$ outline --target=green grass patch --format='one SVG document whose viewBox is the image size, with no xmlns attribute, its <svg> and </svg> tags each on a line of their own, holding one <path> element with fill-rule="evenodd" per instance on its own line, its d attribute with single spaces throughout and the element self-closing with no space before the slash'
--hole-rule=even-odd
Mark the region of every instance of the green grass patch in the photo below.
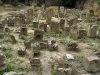
<svg viewBox="0 0 100 75">
<path fill-rule="evenodd" d="M 11 52 L 12 52 L 12 49 L 10 47 L 9 49 L 3 48 L 3 51 L 7 59 L 8 58 L 12 58 L 13 56 Z"/>
</svg>

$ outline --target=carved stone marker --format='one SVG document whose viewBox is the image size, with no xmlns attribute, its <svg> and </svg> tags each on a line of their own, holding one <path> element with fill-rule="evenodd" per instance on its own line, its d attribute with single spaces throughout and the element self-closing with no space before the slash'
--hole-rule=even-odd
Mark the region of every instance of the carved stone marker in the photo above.
<svg viewBox="0 0 100 75">
<path fill-rule="evenodd" d="M 44 31 L 40 29 L 36 29 L 34 32 L 34 40 L 42 40 L 43 38 Z"/>
<path fill-rule="evenodd" d="M 90 24 L 88 31 L 88 36 L 92 38 L 98 37 L 97 36 L 97 31 L 98 25 L 94 24 Z"/>
<path fill-rule="evenodd" d="M 31 58 L 30 61 L 31 66 L 33 70 L 38 71 L 36 70 L 40 70 L 41 66 L 41 62 L 39 58 Z"/>
<path fill-rule="evenodd" d="M 20 46 L 18 49 L 18 54 L 21 55 L 25 55 L 26 53 L 26 48 L 24 46 Z"/>
</svg>

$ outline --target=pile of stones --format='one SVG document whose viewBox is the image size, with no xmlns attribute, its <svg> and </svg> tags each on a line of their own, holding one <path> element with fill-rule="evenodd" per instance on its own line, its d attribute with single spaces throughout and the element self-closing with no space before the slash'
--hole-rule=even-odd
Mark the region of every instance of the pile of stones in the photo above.
<svg viewBox="0 0 100 75">
<path fill-rule="evenodd" d="M 72 42 L 68 42 L 67 47 L 69 51 L 78 51 L 79 50 L 78 45 L 76 41 L 70 41 Z"/>
</svg>

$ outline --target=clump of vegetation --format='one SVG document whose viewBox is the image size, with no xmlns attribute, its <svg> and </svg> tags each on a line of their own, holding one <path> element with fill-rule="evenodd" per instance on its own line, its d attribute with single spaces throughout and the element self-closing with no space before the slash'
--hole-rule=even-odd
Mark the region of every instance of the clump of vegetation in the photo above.
<svg viewBox="0 0 100 75">
<path fill-rule="evenodd" d="M 51 75 L 55 75 L 54 70 L 54 63 L 52 63 L 51 66 L 52 70 L 51 68 Z"/>
<path fill-rule="evenodd" d="M 97 0 L 97 1 L 100 6 L 100 0 Z"/>
<path fill-rule="evenodd" d="M 15 71 L 20 71 L 18 72 L 22 71 L 29 72 L 29 68 L 21 67 L 23 66 L 18 66 L 18 63 L 23 63 L 23 61 L 19 59 L 15 59 L 13 60 L 7 64 L 6 72 Z"/>
<path fill-rule="evenodd" d="M 77 67 L 84 67 L 84 60 L 85 60 L 84 56 L 76 56 L 75 59 Z"/>
<path fill-rule="evenodd" d="M 16 66 L 13 64 L 8 63 L 10 64 L 7 65 L 6 72 L 14 71 L 14 70 Z"/>
<path fill-rule="evenodd" d="M 3 51 L 6 57 L 6 58 L 10 58 L 13 57 L 12 52 L 11 54 L 12 49 L 10 47 L 9 49 L 3 48 Z"/>
<path fill-rule="evenodd" d="M 52 6 L 47 8 L 45 9 L 47 10 L 54 10 L 54 7 Z"/>
<path fill-rule="evenodd" d="M 4 15 L 0 15 L 0 18 L 4 17 L 2 16 Z"/>
<path fill-rule="evenodd" d="M 32 6 L 28 7 L 32 10 L 34 10 L 34 7 Z"/>
<path fill-rule="evenodd" d="M 0 0 L 0 5 L 2 5 L 4 3 Z"/>
</svg>

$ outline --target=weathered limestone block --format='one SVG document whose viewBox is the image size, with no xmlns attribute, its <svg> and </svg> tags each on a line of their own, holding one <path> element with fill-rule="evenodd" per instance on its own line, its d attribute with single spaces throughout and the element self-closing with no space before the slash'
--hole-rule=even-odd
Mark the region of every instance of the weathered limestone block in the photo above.
<svg viewBox="0 0 100 75">
<path fill-rule="evenodd" d="M 2 75 L 25 75 L 22 73 L 18 73 L 14 72 L 10 71 L 12 72 L 5 73 Z"/>
<path fill-rule="evenodd" d="M 65 33 L 65 35 L 68 35 L 66 36 L 70 35 L 70 31 L 71 27 L 70 26 L 66 26 L 64 29 Z"/>
<path fill-rule="evenodd" d="M 7 25 L 10 26 L 14 26 L 14 20 L 13 16 L 9 16 L 7 19 Z"/>
<path fill-rule="evenodd" d="M 66 19 L 62 18 L 60 20 L 60 28 L 63 29 L 64 29 L 65 24 L 65 20 Z"/>
<path fill-rule="evenodd" d="M 27 18 L 28 22 L 32 22 L 33 20 L 33 9 L 29 8 L 27 11 Z"/>
<path fill-rule="evenodd" d="M 39 43 L 34 43 L 32 47 L 33 47 L 33 53 L 35 54 L 39 54 L 40 52 L 40 47 Z"/>
<path fill-rule="evenodd" d="M 32 48 L 31 47 L 31 40 L 25 40 L 24 43 L 26 49 Z"/>
<path fill-rule="evenodd" d="M 0 71 L 2 71 L 6 69 L 6 63 L 5 58 L 6 58 L 4 54 L 0 51 Z"/>
<path fill-rule="evenodd" d="M 37 28 L 38 30 L 38 26 L 39 22 L 37 19 L 34 19 L 33 22 L 33 28 Z"/>
<path fill-rule="evenodd" d="M 59 13 L 58 8 L 56 5 L 54 8 L 54 17 L 58 18 Z"/>
<path fill-rule="evenodd" d="M 47 48 L 47 43 L 43 42 L 39 42 L 40 48 L 43 49 Z"/>
<path fill-rule="evenodd" d="M 59 14 L 60 18 L 64 18 L 64 12 L 65 10 L 63 6 L 61 6 L 60 9 L 60 13 Z"/>
<path fill-rule="evenodd" d="M 39 58 L 31 58 L 30 60 L 30 64 L 32 68 L 32 69 L 36 71 L 41 69 L 41 62 Z"/>
<path fill-rule="evenodd" d="M 71 73 L 72 69 L 70 68 L 58 68 L 56 71 L 55 75 L 71 75 Z"/>
<path fill-rule="evenodd" d="M 11 42 L 15 44 L 16 42 L 17 44 L 17 41 L 14 35 L 10 35 L 11 41 Z"/>
<path fill-rule="evenodd" d="M 37 11 L 38 15 L 37 17 L 39 20 L 42 19 L 42 11 L 40 10 Z"/>
<path fill-rule="evenodd" d="M 78 49 L 78 45 L 76 41 L 71 41 L 73 42 L 68 42 L 67 46 L 68 50 L 73 51 L 77 51 Z"/>
<path fill-rule="evenodd" d="M 42 22 L 43 23 L 39 23 L 39 29 L 45 30 L 44 29 L 44 23 Z"/>
<path fill-rule="evenodd" d="M 24 18 L 20 15 L 22 14 L 16 14 L 14 20 L 14 26 L 21 26 L 23 23 L 22 18 Z"/>
<path fill-rule="evenodd" d="M 74 18 L 73 20 L 72 18 L 72 25 L 77 25 L 78 21 L 78 18 Z"/>
<path fill-rule="evenodd" d="M 46 24 L 45 20 L 40 20 L 39 23 L 39 29 L 41 29 L 45 31 L 46 33 L 47 29 L 47 22 Z"/>
<path fill-rule="evenodd" d="M 50 26 L 51 20 L 51 19 L 53 15 L 54 8 L 53 7 L 49 7 L 45 10 L 47 10 L 47 16 L 46 20 L 47 24 L 49 24 Z"/>
<path fill-rule="evenodd" d="M 34 32 L 34 40 L 39 40 L 37 41 L 42 40 L 43 40 L 43 37 L 44 31 L 40 29 L 36 29 Z"/>
<path fill-rule="evenodd" d="M 93 3 L 93 7 L 94 15 L 97 15 L 97 10 L 99 6 L 97 2 L 96 1 Z"/>
<path fill-rule="evenodd" d="M 100 58 L 98 56 L 94 55 L 92 56 L 86 57 L 85 64 L 85 66 L 84 66 L 86 70 L 86 71 L 91 72 L 96 72 L 100 71 Z"/>
<path fill-rule="evenodd" d="M 25 55 L 26 53 L 26 48 L 24 46 L 20 46 L 17 50 L 18 50 L 18 54 L 21 55 Z"/>
<path fill-rule="evenodd" d="M 97 31 L 98 25 L 92 24 L 90 24 L 88 31 L 88 36 L 92 38 L 98 37 L 97 36 Z"/>
<path fill-rule="evenodd" d="M 78 32 L 78 37 L 79 39 L 84 38 L 86 38 L 84 37 L 88 34 L 87 33 L 85 29 L 79 29 Z"/>
<path fill-rule="evenodd" d="M 21 27 L 20 34 L 20 36 L 25 35 L 27 35 L 27 28 L 25 27 Z"/>
<path fill-rule="evenodd" d="M 91 74 L 82 74 L 85 75 L 93 75 Z"/>
<path fill-rule="evenodd" d="M 73 23 L 72 19 L 68 19 L 67 22 L 68 25 L 71 26 L 73 25 Z"/>
<path fill-rule="evenodd" d="M 52 21 L 51 24 L 51 32 L 54 32 L 55 34 L 59 34 L 59 31 L 60 27 L 59 22 Z"/>
<path fill-rule="evenodd" d="M 64 57 L 64 59 L 69 66 L 71 67 L 73 64 L 74 60 L 74 56 L 71 54 L 66 54 Z"/>
<path fill-rule="evenodd" d="M 71 25 L 70 36 L 71 37 L 74 39 L 77 39 L 78 35 L 78 30 L 76 25 L 73 25 L 72 27 Z"/>
</svg>

